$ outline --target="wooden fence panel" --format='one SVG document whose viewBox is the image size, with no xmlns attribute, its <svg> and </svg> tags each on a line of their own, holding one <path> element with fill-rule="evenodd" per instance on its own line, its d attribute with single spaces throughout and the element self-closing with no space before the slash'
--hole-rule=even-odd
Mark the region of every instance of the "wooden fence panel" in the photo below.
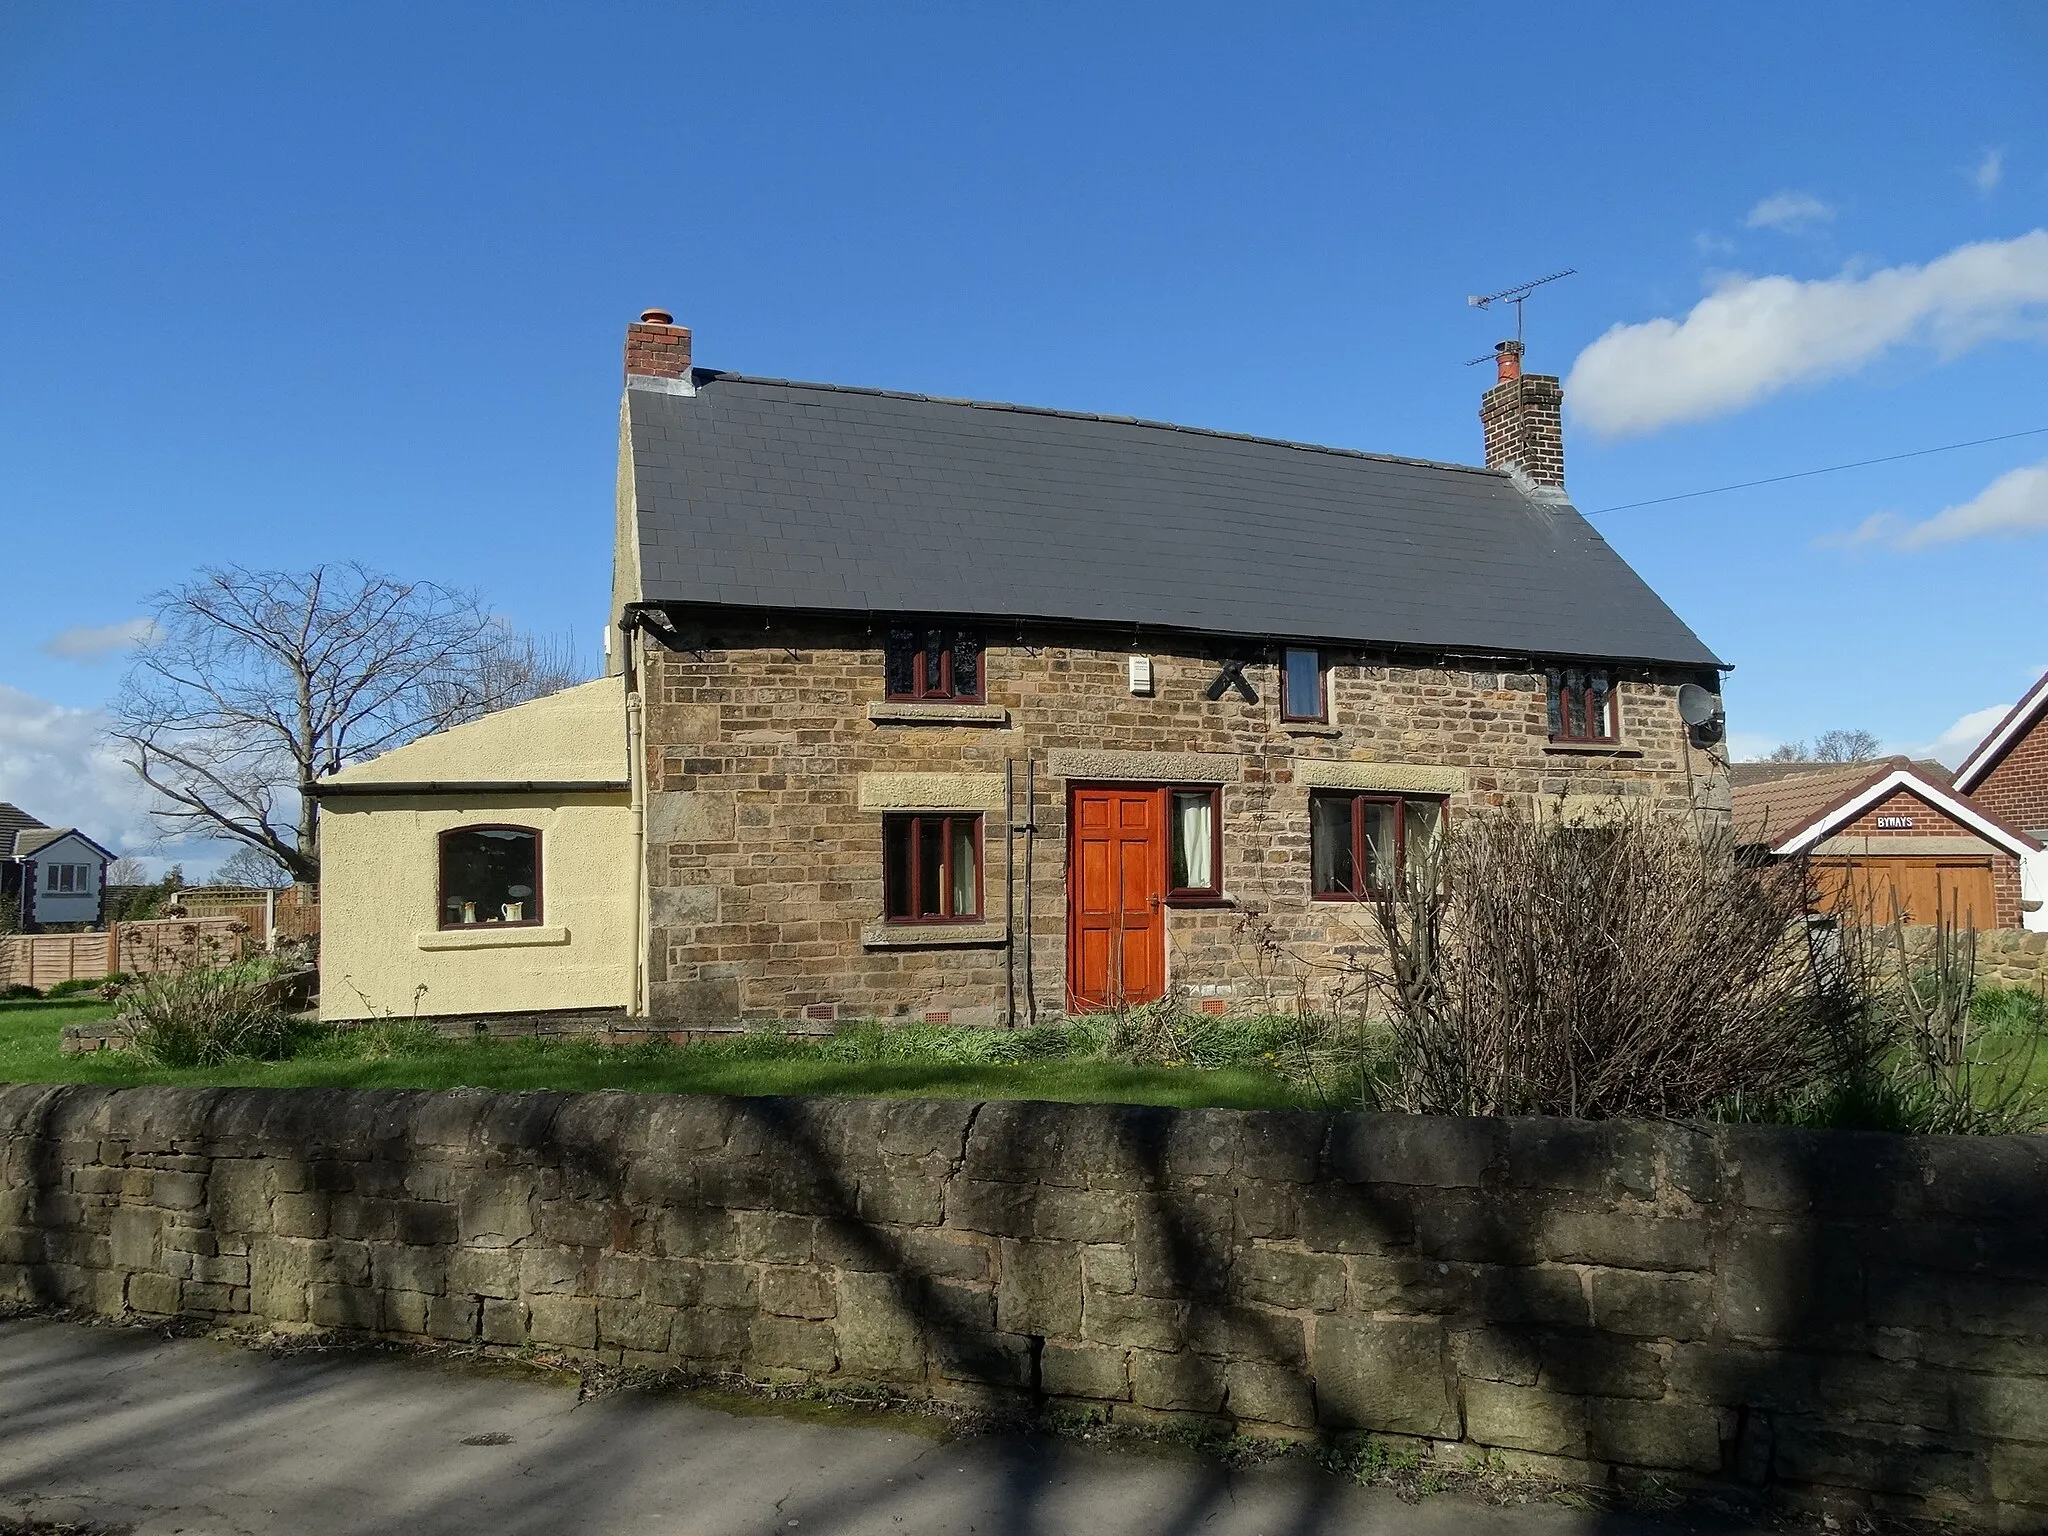
<svg viewBox="0 0 2048 1536">
<path fill-rule="evenodd" d="M 0 938 L 0 986 L 26 985 L 45 990 L 63 981 L 101 978 L 118 971 L 135 975 L 174 969 L 198 962 L 226 964 L 243 958 L 251 949 L 249 925 L 236 916 L 118 922 L 109 931 L 68 934 L 13 935 Z"/>
</svg>

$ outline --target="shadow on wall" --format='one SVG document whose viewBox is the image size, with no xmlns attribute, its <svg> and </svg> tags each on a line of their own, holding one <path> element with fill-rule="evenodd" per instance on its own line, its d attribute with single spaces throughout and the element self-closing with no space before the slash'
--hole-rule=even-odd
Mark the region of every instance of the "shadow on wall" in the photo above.
<svg viewBox="0 0 2048 1536">
<path fill-rule="evenodd" d="M 1192 1419 L 1308 1438 L 1372 1431 L 1462 1463 L 1477 1451 L 1562 1479 L 1653 1476 L 2028 1529 L 2048 1528 L 2048 1202 L 2043 1146 L 2030 1138 L 1928 1139 L 1776 1129 L 931 1101 L 729 1100 L 664 1096 L 26 1087 L 0 1090 L 0 1294 L 35 1303 L 514 1346 L 532 1341 L 626 1363 L 886 1387 L 995 1409 L 1092 1408 L 1143 1426 Z M 1032 1475 L 1020 1461 L 1013 1530 L 1037 1530 Z M 1207 1494 L 1160 1529 L 1192 1529 L 1211 1509 Z"/>
</svg>

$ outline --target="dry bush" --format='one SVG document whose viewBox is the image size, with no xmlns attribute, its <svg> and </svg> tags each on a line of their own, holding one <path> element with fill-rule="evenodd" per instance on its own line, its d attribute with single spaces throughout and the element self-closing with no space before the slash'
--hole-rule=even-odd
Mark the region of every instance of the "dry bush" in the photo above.
<svg viewBox="0 0 2048 1536">
<path fill-rule="evenodd" d="M 1829 963 L 1812 943 L 1806 871 L 1797 864 L 1747 869 L 1683 818 L 1637 814 L 1596 830 L 1568 826 L 1558 817 L 1496 812 L 1474 816 L 1441 836 L 1406 886 L 1377 903 L 1374 916 L 1389 959 L 1382 985 L 1394 1048 L 1380 1099 L 1390 1108 L 1436 1113 L 1689 1118 L 1713 1113 L 1732 1101 L 1784 1105 L 1824 1084 L 1867 1073 L 1887 1046 L 1885 1024 L 1866 1004 L 1856 968 Z"/>
<path fill-rule="evenodd" d="M 121 991 L 119 1019 L 127 1047 L 151 1065 L 169 1068 L 215 1066 L 236 1059 L 276 1059 L 292 1054 L 297 1028 L 278 996 L 276 967 L 266 961 L 247 961 L 222 967 L 202 963 L 140 979 Z"/>
</svg>

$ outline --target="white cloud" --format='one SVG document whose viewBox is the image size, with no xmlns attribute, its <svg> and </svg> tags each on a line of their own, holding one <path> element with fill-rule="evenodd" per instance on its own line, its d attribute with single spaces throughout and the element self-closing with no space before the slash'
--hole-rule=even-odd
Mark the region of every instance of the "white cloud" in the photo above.
<svg viewBox="0 0 2048 1536">
<path fill-rule="evenodd" d="M 156 835 L 148 817 L 144 791 L 105 734 L 106 719 L 100 711 L 57 704 L 0 683 L 0 797 L 50 825 L 74 825 L 117 853 L 151 842 Z"/>
<path fill-rule="evenodd" d="M 1745 220 L 1746 227 L 1752 229 L 1769 228 L 1788 233 L 1797 233 L 1834 219 L 1836 209 L 1811 193 L 1789 190 L 1780 192 L 1757 203 L 1750 211 Z"/>
<path fill-rule="evenodd" d="M 1606 436 L 1637 434 L 1733 412 L 1796 384 L 1853 373 L 1898 344 L 1925 340 L 1952 356 L 1988 339 L 2048 333 L 2048 230 L 2037 230 L 2011 240 L 1964 245 L 1923 266 L 1902 265 L 1858 276 L 1848 271 L 1832 279 L 1800 280 L 1785 276 L 1729 277 L 1680 320 L 1665 318 L 1614 326 L 1581 352 L 1566 384 L 1575 415 Z"/>
<path fill-rule="evenodd" d="M 138 617 L 104 626 L 75 626 L 64 630 L 46 642 L 42 648 L 46 654 L 58 658 L 97 662 L 111 655 L 128 651 L 147 644 L 155 637 L 156 627 L 152 618 Z"/>
<path fill-rule="evenodd" d="M 1956 767 L 1993 727 L 2005 717 L 2011 706 L 2005 703 L 1972 711 L 1962 716 L 1932 741 L 1901 749 L 1914 758 L 1931 758 L 1951 768 Z"/>
<path fill-rule="evenodd" d="M 1964 169 L 1963 173 L 1980 194 L 1988 196 L 2001 184 L 2004 172 L 2004 150 L 2000 147 L 1994 147 L 1986 150 L 1978 162 Z"/>
<path fill-rule="evenodd" d="M 1906 552 L 1976 538 L 2013 538 L 2048 532 L 2048 461 L 2007 471 L 1970 500 L 1950 506 L 1918 524 L 1890 511 L 1875 514 L 1850 533 L 1817 541 L 1826 546 L 1850 548 L 1880 545 Z"/>
</svg>

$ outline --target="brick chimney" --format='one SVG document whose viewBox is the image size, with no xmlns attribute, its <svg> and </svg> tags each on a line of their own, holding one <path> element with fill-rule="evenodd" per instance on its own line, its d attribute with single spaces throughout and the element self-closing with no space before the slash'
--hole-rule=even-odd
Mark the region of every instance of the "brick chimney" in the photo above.
<svg viewBox="0 0 2048 1536">
<path fill-rule="evenodd" d="M 625 386 L 677 394 L 693 394 L 691 332 L 687 328 L 675 325 L 672 316 L 664 310 L 648 309 L 627 329 L 624 353 Z"/>
<path fill-rule="evenodd" d="M 1564 499 L 1564 466 L 1561 418 L 1562 391 L 1559 377 L 1522 373 L 1523 343 L 1505 340 L 1496 346 L 1498 381 L 1483 397 L 1480 409 L 1486 466 L 1510 471 L 1519 483 L 1545 501 Z"/>
</svg>

